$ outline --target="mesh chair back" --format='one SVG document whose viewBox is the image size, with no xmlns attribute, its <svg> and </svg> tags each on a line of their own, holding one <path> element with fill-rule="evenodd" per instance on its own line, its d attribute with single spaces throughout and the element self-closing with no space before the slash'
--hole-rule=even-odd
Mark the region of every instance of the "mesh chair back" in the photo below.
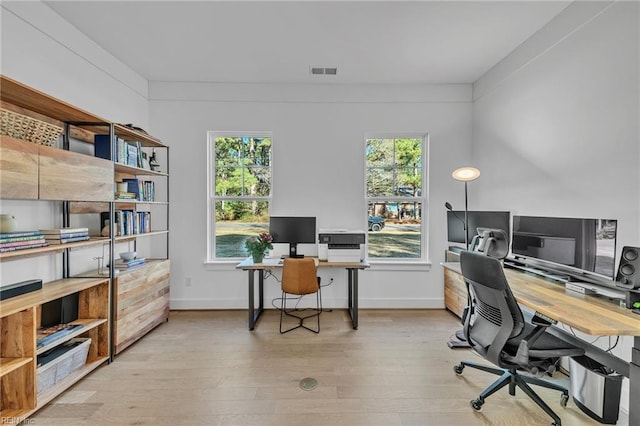
<svg viewBox="0 0 640 426">
<path fill-rule="evenodd" d="M 468 340 L 478 352 L 486 356 L 493 362 L 498 363 L 500 352 L 504 347 L 508 339 L 519 335 L 524 329 L 524 317 L 512 293 L 505 276 L 502 265 L 499 260 L 479 253 L 465 251 L 461 253 L 460 260 L 462 273 L 469 290 L 472 308 L 474 313 L 473 322 L 464 328 Z"/>
<path fill-rule="evenodd" d="M 313 258 L 285 258 L 283 268 L 281 286 L 283 291 L 290 294 L 300 295 L 311 294 L 317 292 L 319 288 L 317 276 L 317 267 Z"/>
</svg>

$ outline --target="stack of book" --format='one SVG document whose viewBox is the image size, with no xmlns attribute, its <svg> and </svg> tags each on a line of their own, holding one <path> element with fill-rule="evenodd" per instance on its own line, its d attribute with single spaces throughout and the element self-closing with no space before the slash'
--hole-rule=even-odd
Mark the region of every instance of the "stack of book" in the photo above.
<svg viewBox="0 0 640 426">
<path fill-rule="evenodd" d="M 40 232 L 44 235 L 45 240 L 50 244 L 63 244 L 73 242 L 89 240 L 88 228 L 59 228 L 55 229 L 45 229 Z"/>
<path fill-rule="evenodd" d="M 115 199 L 118 200 L 136 200 L 136 194 L 132 192 L 116 192 L 115 195 Z"/>
<path fill-rule="evenodd" d="M 143 257 L 139 258 L 135 258 L 130 260 L 125 260 L 120 258 L 116 260 L 115 259 L 114 266 L 115 268 L 120 270 L 124 270 L 140 266 L 145 264 L 145 258 Z"/>
<path fill-rule="evenodd" d="M 4 252 L 41 247 L 49 245 L 48 244 L 43 234 L 39 231 L 17 231 L 19 232 L 0 233 L 0 253 Z"/>
</svg>

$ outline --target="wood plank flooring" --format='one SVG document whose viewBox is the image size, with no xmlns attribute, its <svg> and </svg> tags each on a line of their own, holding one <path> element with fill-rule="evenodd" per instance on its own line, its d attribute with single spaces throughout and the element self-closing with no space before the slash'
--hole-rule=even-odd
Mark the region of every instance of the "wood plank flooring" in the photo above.
<svg viewBox="0 0 640 426">
<path fill-rule="evenodd" d="M 521 392 L 511 398 L 506 388 L 488 398 L 481 412 L 475 412 L 468 404 L 495 376 L 468 368 L 458 377 L 452 367 L 461 359 L 481 359 L 468 349 L 448 349 L 446 342 L 460 326 L 457 318 L 445 310 L 361 310 L 359 331 L 351 329 L 346 311 L 324 312 L 321 317 L 321 333 L 317 335 L 301 329 L 281 336 L 278 331 L 278 311 L 265 311 L 254 332 L 247 331 L 247 311 L 171 311 L 170 320 L 76 385 L 28 420 L 35 425 L 279 425 L 341 426 L 504 425 L 550 425 L 551 419 Z M 579 410 L 572 401 L 563 410 L 558 392 L 540 390 L 542 397 L 560 416 L 565 426 L 598 424 Z M 300 379 L 314 377 L 319 385 L 310 392 L 299 387 Z"/>
</svg>

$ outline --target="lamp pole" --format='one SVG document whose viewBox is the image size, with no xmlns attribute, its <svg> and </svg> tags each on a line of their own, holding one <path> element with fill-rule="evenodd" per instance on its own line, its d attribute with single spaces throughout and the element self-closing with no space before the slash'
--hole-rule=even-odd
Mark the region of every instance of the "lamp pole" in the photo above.
<svg viewBox="0 0 640 426">
<path fill-rule="evenodd" d="M 468 252 L 469 246 L 469 235 L 468 214 L 468 204 L 467 181 L 464 182 L 465 198 L 465 248 Z"/>
<path fill-rule="evenodd" d="M 476 168 L 467 166 L 456 169 L 452 174 L 453 178 L 456 180 L 464 182 L 465 200 L 465 217 L 464 221 L 465 233 L 465 247 L 467 251 L 469 248 L 469 237 L 468 214 L 468 198 L 467 183 L 476 179 L 480 176 L 480 171 Z"/>
</svg>

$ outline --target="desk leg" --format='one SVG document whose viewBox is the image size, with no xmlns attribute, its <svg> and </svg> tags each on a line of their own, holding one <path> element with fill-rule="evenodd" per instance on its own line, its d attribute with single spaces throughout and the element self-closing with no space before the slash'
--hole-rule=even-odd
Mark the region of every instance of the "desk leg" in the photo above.
<svg viewBox="0 0 640 426">
<path fill-rule="evenodd" d="M 634 336 L 634 343 L 632 350 L 631 361 L 629 365 L 629 377 L 630 389 L 629 402 L 630 400 L 629 409 L 629 425 L 640 425 L 640 406 L 637 401 L 640 401 L 640 336 Z"/>
<path fill-rule="evenodd" d="M 347 268 L 348 278 L 348 311 L 352 320 L 352 325 L 354 330 L 358 330 L 358 269 L 352 268 Z"/>
<path fill-rule="evenodd" d="M 255 283 L 254 274 L 255 270 L 248 270 L 248 327 L 250 331 L 254 329 L 257 321 L 264 309 L 264 274 L 263 270 L 259 270 L 258 291 L 259 300 L 258 309 L 255 309 L 255 293 L 254 289 Z"/>
</svg>

